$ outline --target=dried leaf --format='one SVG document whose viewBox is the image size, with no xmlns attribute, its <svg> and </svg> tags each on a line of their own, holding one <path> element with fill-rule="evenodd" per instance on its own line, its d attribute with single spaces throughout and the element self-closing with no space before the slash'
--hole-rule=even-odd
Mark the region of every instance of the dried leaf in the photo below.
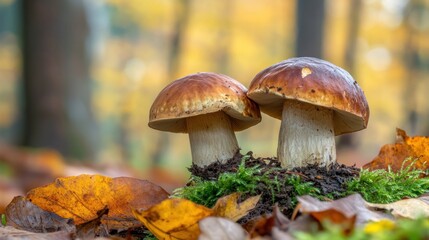
<svg viewBox="0 0 429 240">
<path fill-rule="evenodd" d="M 351 217 L 347 217 L 346 215 L 339 211 L 335 209 L 328 209 L 323 211 L 309 212 L 309 214 L 319 222 L 323 222 L 324 220 L 328 220 L 332 223 L 337 224 L 345 224 L 348 226 L 353 226 L 356 219 L 356 215 L 352 215 Z"/>
<path fill-rule="evenodd" d="M 387 214 L 382 213 L 370 210 L 367 207 L 367 202 L 358 194 L 354 194 L 347 197 L 333 201 L 328 202 L 324 202 L 310 196 L 304 196 L 298 197 L 300 211 L 304 213 L 314 214 L 318 212 L 328 211 L 327 213 L 332 213 L 327 210 L 334 210 L 344 215 L 346 219 L 352 218 L 356 214 L 356 225 L 360 225 L 370 221 L 378 221 L 382 219 L 390 219 L 391 217 Z M 321 214 L 320 217 L 326 216 L 326 214 Z M 340 221 L 341 217 L 338 218 Z"/>
<path fill-rule="evenodd" d="M 278 230 L 285 231 L 287 230 L 291 221 L 285 216 L 282 213 L 278 207 L 278 205 L 276 204 L 271 215 L 267 216 L 261 216 L 245 224 L 244 227 L 250 234 L 252 238 L 259 236 L 266 236 L 271 234 L 273 228 L 277 228 Z"/>
<path fill-rule="evenodd" d="M 296 238 L 289 232 L 287 232 L 283 231 L 276 227 L 275 226 L 272 230 L 272 235 L 271 233 L 272 240 L 295 240 Z"/>
<path fill-rule="evenodd" d="M 7 207 L 6 211 L 7 223 L 8 226 L 11 226 L 21 230 L 29 231 L 39 233 L 62 231 L 72 233 L 74 233 L 76 230 L 72 220 L 63 218 L 54 213 L 46 211 L 40 208 L 29 201 L 22 197 L 15 197 L 12 201 Z"/>
<path fill-rule="evenodd" d="M 317 223 L 322 223 L 325 221 L 329 221 L 329 222 L 334 224 L 341 225 L 342 229 L 344 235 L 347 235 L 351 233 L 354 228 L 356 220 L 356 215 L 352 215 L 351 217 L 347 217 L 346 215 L 339 211 L 335 209 L 326 209 L 328 210 L 313 212 L 308 213 L 319 222 Z"/>
<path fill-rule="evenodd" d="M 197 204 L 185 199 L 168 199 L 144 211 L 136 210 L 134 212 L 135 217 L 139 220 L 159 239 L 196 239 L 200 233 L 198 222 L 205 217 L 213 215 L 213 210 Z"/>
<path fill-rule="evenodd" d="M 0 227 L 0 239 L 5 240 L 12 239 L 39 240 L 70 240 L 74 239 L 73 234 L 69 232 L 64 231 L 60 231 L 51 233 L 35 233 L 17 229 L 9 226 L 7 227 Z"/>
<path fill-rule="evenodd" d="M 111 229 L 121 229 L 139 225 L 139 222 L 135 220 L 132 213 L 132 209 L 145 209 L 155 204 L 160 202 L 168 197 L 168 193 L 160 187 L 148 181 L 125 177 L 113 178 L 97 175 L 82 175 L 75 177 L 59 178 L 53 183 L 46 186 L 34 189 L 28 193 L 26 198 L 41 208 L 47 211 L 53 212 L 64 218 L 72 218 L 77 226 L 90 221 L 98 217 L 97 212 L 107 207 L 109 214 L 102 221 Z"/>
<path fill-rule="evenodd" d="M 238 199 L 241 195 L 238 193 L 235 193 L 228 195 L 218 199 L 213 209 L 216 216 L 223 217 L 236 221 L 248 214 L 248 212 L 254 208 L 260 199 L 260 195 L 251 197 L 240 203 L 237 203 Z"/>
<path fill-rule="evenodd" d="M 97 218 L 90 221 L 77 226 L 77 237 L 81 239 L 94 239 L 92 238 L 103 236 L 101 237 L 106 237 L 110 234 L 108 234 L 108 230 L 105 225 L 102 224 L 102 218 L 109 213 L 108 208 L 105 208 L 97 212 L 98 217 Z"/>
<path fill-rule="evenodd" d="M 223 218 L 219 217 L 207 217 L 199 222 L 199 225 L 201 232 L 200 236 L 197 238 L 200 240 L 216 240 L 220 239 L 229 240 L 234 240 L 247 239 L 248 235 L 246 231 L 238 224 L 228 219 Z"/>
<path fill-rule="evenodd" d="M 367 206 L 374 209 L 383 209 L 388 211 L 397 218 L 404 218 L 415 219 L 422 216 L 429 217 L 429 196 L 425 196 L 420 198 L 410 199 L 406 199 L 391 203 L 387 204 L 381 204 L 367 203 Z"/>
<path fill-rule="evenodd" d="M 406 167 L 413 162 L 413 168 L 418 169 L 424 170 L 429 169 L 429 137 L 417 136 L 413 137 L 409 137 L 404 130 L 397 129 L 397 139 L 395 144 L 388 144 L 383 146 L 380 151 L 377 157 L 376 157 L 369 163 L 368 163 L 362 167 L 372 170 L 379 169 L 384 169 L 388 170 L 389 165 L 393 172 L 399 171 L 402 167 Z M 409 158 L 416 161 L 409 161 L 403 162 Z"/>
</svg>

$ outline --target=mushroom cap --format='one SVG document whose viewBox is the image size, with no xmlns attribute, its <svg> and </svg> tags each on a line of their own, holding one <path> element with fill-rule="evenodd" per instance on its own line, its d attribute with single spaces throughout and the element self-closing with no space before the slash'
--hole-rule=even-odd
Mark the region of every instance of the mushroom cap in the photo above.
<svg viewBox="0 0 429 240">
<path fill-rule="evenodd" d="M 163 131 L 187 133 L 187 129 L 186 118 L 199 115 L 222 111 L 230 116 L 232 127 L 234 131 L 240 131 L 255 125 L 261 121 L 261 115 L 258 105 L 251 100 L 246 96 L 247 88 L 237 81 L 225 75 L 215 73 L 203 72 L 186 76 L 171 83 L 162 90 L 157 97 L 151 107 L 149 119 L 149 127 Z"/>
<path fill-rule="evenodd" d="M 247 94 L 249 98 L 253 100 L 259 104 L 261 111 L 277 119 L 281 120 L 284 100 L 289 99 L 300 101 L 327 108 L 332 109 L 334 113 L 333 119 L 335 135 L 357 131 L 366 128 L 369 117 L 369 109 L 367 101 L 363 92 L 357 83 L 347 71 L 326 61 L 320 59 L 308 57 L 301 57 L 285 60 L 267 68 L 256 75 L 251 83 Z"/>
</svg>

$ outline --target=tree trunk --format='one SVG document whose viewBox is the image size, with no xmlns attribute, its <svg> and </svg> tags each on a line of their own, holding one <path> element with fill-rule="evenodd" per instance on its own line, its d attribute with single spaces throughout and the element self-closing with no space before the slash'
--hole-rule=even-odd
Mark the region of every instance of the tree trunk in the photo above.
<svg viewBox="0 0 429 240">
<path fill-rule="evenodd" d="M 56 149 L 66 156 L 76 158 L 91 158 L 95 156 L 97 133 L 91 110 L 91 92 L 89 72 L 90 58 L 87 45 L 89 33 L 89 29 L 85 2 L 78 0 L 46 0 L 28 1 L 22 0 L 22 9 L 23 80 L 24 84 L 24 121 L 23 144 L 32 147 L 44 147 Z"/>
<path fill-rule="evenodd" d="M 181 46 L 187 25 L 189 17 L 190 7 L 190 0 L 181 0 L 177 1 L 176 12 L 176 19 L 173 33 L 171 39 L 169 56 L 168 61 L 168 72 L 167 76 L 170 81 L 177 78 L 177 74 L 179 66 L 179 61 L 182 49 Z M 162 160 L 166 157 L 170 143 L 169 133 L 161 132 L 158 140 L 157 147 L 152 155 L 152 166 L 159 166 Z"/>
<path fill-rule="evenodd" d="M 362 4 L 362 0 L 352 0 L 349 7 L 349 19 L 347 31 L 346 46 L 344 58 L 345 69 L 355 78 L 355 66 L 357 43 L 358 35 L 359 31 L 361 14 Z M 341 150 L 343 148 L 352 147 L 356 144 L 355 139 L 353 134 L 346 134 L 338 137 L 338 142 L 337 149 Z"/>
<path fill-rule="evenodd" d="M 322 58 L 323 54 L 324 23 L 325 21 L 325 0 L 298 0 L 297 3 L 297 17 L 296 30 L 297 34 L 296 41 L 296 56 L 301 58 L 301 56 Z"/>
</svg>

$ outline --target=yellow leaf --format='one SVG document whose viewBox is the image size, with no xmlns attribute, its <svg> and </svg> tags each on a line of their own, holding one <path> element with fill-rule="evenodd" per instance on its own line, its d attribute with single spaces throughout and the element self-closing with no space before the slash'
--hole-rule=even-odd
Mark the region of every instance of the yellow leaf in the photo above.
<svg viewBox="0 0 429 240">
<path fill-rule="evenodd" d="M 236 203 L 240 195 L 239 193 L 234 193 L 229 195 L 228 195 L 219 199 L 218 200 L 213 208 L 215 215 L 221 217 L 227 218 L 236 221 L 245 216 L 248 212 L 254 208 L 260 199 L 260 195 L 251 197 L 240 203 Z"/>
<path fill-rule="evenodd" d="M 185 199 L 168 199 L 144 211 L 133 210 L 133 212 L 135 217 L 140 221 L 159 239 L 196 239 L 200 233 L 198 222 L 204 218 L 213 215 L 213 210 L 197 204 Z"/>
<path fill-rule="evenodd" d="M 26 198 L 44 210 L 52 212 L 64 218 L 72 218 L 76 225 L 88 222 L 98 217 L 97 212 L 105 208 L 109 209 L 106 219 L 106 225 L 110 228 L 128 228 L 139 223 L 133 218 L 132 209 L 148 208 L 158 203 L 167 198 L 170 195 L 160 187 L 148 181 L 125 177 L 113 178 L 97 175 L 81 175 L 76 177 L 71 177 L 59 178 L 53 183 L 43 187 L 33 189 L 27 194 Z"/>
</svg>

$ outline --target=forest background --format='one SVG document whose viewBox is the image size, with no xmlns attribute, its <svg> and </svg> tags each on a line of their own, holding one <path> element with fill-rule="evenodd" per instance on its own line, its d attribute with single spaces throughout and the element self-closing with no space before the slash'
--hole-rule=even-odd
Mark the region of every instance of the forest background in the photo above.
<svg viewBox="0 0 429 240">
<path fill-rule="evenodd" d="M 188 135 L 159 132 L 148 127 L 149 108 L 160 90 L 175 79 L 197 72 L 210 71 L 229 75 L 247 86 L 258 72 L 269 66 L 285 59 L 297 56 L 312 56 L 325 59 L 349 71 L 365 92 L 371 111 L 368 129 L 337 138 L 339 162 L 361 166 L 376 156 L 381 146 L 394 141 L 396 127 L 406 130 L 409 135 L 429 135 L 429 103 L 427 99 L 429 87 L 429 0 L 352 0 L 348 1 L 318 0 L 285 1 L 281 0 L 256 1 L 252 0 L 164 0 L 150 1 L 128 0 L 32 0 L 0 0 L 0 142 L 10 145 L 54 149 L 60 153 L 71 163 L 99 163 L 114 166 L 126 166 L 142 172 L 157 166 L 178 174 L 186 175 L 186 168 L 191 162 Z M 243 153 L 253 151 L 256 156 L 275 156 L 280 122 L 264 114 L 261 124 L 236 134 Z M 6 173 L 7 166 L 0 164 L 0 172 Z"/>
</svg>

